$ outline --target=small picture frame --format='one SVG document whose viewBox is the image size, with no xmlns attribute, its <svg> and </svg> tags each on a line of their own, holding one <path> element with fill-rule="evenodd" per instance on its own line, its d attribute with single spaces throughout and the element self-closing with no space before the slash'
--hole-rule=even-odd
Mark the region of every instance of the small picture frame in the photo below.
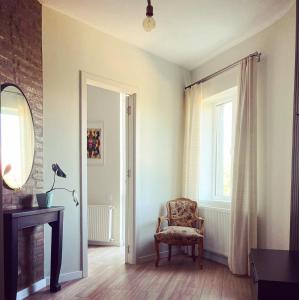
<svg viewBox="0 0 299 300">
<path fill-rule="evenodd" d="M 103 165 L 104 163 L 104 123 L 101 121 L 97 122 L 88 122 L 87 129 L 87 156 L 88 164 L 98 164 Z"/>
</svg>

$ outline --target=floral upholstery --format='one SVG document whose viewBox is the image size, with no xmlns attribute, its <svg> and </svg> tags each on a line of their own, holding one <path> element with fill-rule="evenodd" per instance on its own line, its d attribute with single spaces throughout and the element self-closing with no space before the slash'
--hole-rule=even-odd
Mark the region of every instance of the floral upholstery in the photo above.
<svg viewBox="0 0 299 300">
<path fill-rule="evenodd" d="M 175 199 L 177 200 L 172 200 L 168 202 L 167 207 L 168 211 L 169 223 L 170 226 L 177 226 L 194 227 L 196 226 L 196 222 L 195 218 L 197 207 L 197 203 L 188 199 Z"/>
<path fill-rule="evenodd" d="M 171 250 L 173 245 L 180 246 L 192 246 L 192 257 L 194 262 L 196 260 L 195 251 L 195 246 L 198 246 L 198 260 L 200 268 L 202 268 L 201 258 L 203 254 L 204 226 L 204 219 L 198 216 L 197 207 L 197 202 L 191 200 L 186 198 L 180 198 L 168 201 L 166 206 L 167 208 L 167 216 L 159 216 L 155 235 L 154 236 L 155 240 L 156 260 L 156 266 L 159 266 L 160 254 L 160 243 L 164 243 L 168 244 L 168 260 L 171 261 Z M 162 228 L 166 220 L 168 223 L 168 227 Z"/>
<path fill-rule="evenodd" d="M 167 226 L 161 231 L 155 234 L 155 239 L 161 242 L 179 241 L 184 242 L 196 241 L 203 236 L 200 234 L 198 229 L 190 227 L 178 226 Z"/>
</svg>

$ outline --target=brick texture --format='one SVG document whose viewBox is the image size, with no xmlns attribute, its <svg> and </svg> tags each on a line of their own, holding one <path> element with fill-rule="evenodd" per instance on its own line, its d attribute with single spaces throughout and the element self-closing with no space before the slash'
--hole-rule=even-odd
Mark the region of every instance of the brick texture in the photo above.
<svg viewBox="0 0 299 300">
<path fill-rule="evenodd" d="M 0 0 L 0 83 L 10 82 L 18 85 L 27 97 L 30 107 L 32 111 L 35 131 L 35 158 L 32 172 L 29 179 L 23 188 L 18 191 L 13 191 L 3 188 L 3 209 L 9 209 L 36 206 L 34 194 L 42 192 L 43 188 L 43 115 L 42 82 L 42 12 L 40 3 L 36 0 Z M 22 289 L 43 278 L 44 274 L 44 236 L 43 227 L 30 228 L 19 232 L 19 260 L 20 274 L 18 280 L 18 290 Z"/>
</svg>

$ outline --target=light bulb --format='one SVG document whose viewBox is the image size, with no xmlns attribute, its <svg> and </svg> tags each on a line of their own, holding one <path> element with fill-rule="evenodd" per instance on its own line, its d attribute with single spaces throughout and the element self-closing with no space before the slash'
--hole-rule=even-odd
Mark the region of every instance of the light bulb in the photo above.
<svg viewBox="0 0 299 300">
<path fill-rule="evenodd" d="M 152 16 L 148 16 L 144 19 L 143 24 L 143 26 L 145 31 L 149 32 L 153 29 L 155 28 L 156 24 L 156 23 L 153 17 Z"/>
</svg>

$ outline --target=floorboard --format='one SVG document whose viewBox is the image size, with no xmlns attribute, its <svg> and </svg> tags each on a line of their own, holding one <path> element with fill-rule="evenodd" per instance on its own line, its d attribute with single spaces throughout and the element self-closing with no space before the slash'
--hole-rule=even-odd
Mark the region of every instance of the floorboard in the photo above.
<svg viewBox="0 0 299 300">
<path fill-rule="evenodd" d="M 55 294 L 49 293 L 48 288 L 28 297 L 29 300 L 124 300 L 128 299 L 145 300 L 162 300 L 166 299 L 177 300 L 251 300 L 252 297 L 249 278 L 234 276 L 229 272 L 228 268 L 220 264 L 205 260 L 203 261 L 204 267 L 201 271 L 189 256 L 179 255 L 173 257 L 170 264 L 166 259 L 161 260 L 160 266 L 156 268 L 153 262 L 136 265 L 124 265 L 124 257 L 123 248 L 113 247 L 91 247 L 89 250 L 89 277 L 63 284 L 61 291 Z"/>
</svg>

